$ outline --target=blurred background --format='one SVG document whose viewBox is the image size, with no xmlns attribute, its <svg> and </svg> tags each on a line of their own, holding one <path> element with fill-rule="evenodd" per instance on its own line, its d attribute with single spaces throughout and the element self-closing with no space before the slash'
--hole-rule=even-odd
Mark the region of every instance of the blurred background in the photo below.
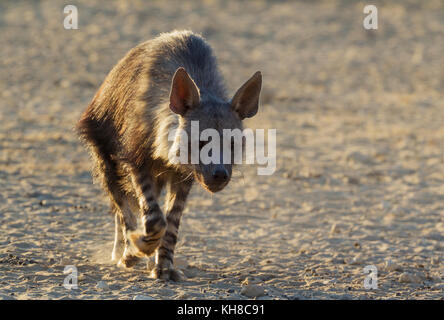
<svg viewBox="0 0 444 320">
<path fill-rule="evenodd" d="M 442 298 L 444 213 L 444 98 L 444 3 L 438 0 L 360 1 L 333 0 L 319 1 L 230 1 L 224 0 L 188 1 L 0 1 L 0 266 L 1 298 L 131 298 L 141 290 L 157 298 L 246 298 L 240 291 L 246 278 L 264 288 L 266 299 L 336 298 L 355 299 L 378 298 Z M 126 273 L 109 264 L 113 227 L 106 200 L 91 182 L 88 156 L 73 131 L 74 125 L 109 71 L 128 50 L 141 42 L 174 29 L 190 29 L 203 35 L 214 49 L 229 89 L 233 92 L 258 69 L 264 76 L 260 112 L 246 124 L 253 128 L 277 128 L 277 170 L 273 176 L 257 176 L 254 168 L 244 167 L 227 190 L 212 196 L 197 188 L 193 193 L 181 229 L 178 258 L 189 281 L 172 288 L 147 280 L 144 272 Z M 80 266 L 83 277 L 80 291 L 68 292 L 59 285 L 63 280 L 62 269 L 68 262 Z M 371 291 L 363 289 L 364 265 L 378 265 L 380 289 Z M 378 9 L 378 30 L 365 30 L 363 7 L 373 3 Z M 78 8 L 78 30 L 65 30 L 63 9 L 68 3 Z M 94 284 L 103 278 L 111 284 L 108 292 L 97 292 Z"/>
</svg>

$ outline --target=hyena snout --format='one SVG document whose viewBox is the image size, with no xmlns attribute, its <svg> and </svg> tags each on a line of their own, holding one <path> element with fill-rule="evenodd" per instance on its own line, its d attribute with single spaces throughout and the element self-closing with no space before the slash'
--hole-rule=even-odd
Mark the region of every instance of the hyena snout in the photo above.
<svg viewBox="0 0 444 320">
<path fill-rule="evenodd" d="M 225 168 L 221 167 L 223 168 L 218 168 L 214 169 L 212 173 L 212 177 L 215 183 L 217 184 L 221 184 L 225 183 L 228 179 L 229 177 L 228 172 Z"/>
<path fill-rule="evenodd" d="M 214 193 L 220 191 L 227 185 L 230 180 L 231 176 L 231 170 L 227 169 L 224 165 L 218 165 L 207 171 L 204 175 L 203 180 L 203 184 L 205 188 Z"/>
</svg>

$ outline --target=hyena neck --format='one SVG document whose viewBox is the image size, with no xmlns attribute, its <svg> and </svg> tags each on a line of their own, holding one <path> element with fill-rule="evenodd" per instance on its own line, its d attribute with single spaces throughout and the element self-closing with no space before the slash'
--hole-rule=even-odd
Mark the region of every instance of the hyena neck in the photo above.
<svg viewBox="0 0 444 320">
<path fill-rule="evenodd" d="M 156 133 L 153 148 L 153 158 L 162 160 L 163 162 L 171 165 L 168 156 L 171 147 L 173 142 L 168 140 L 169 133 L 173 131 L 179 129 L 180 120 L 179 116 L 175 114 L 170 110 L 168 102 L 164 102 L 156 112 L 155 122 L 154 124 Z"/>
</svg>

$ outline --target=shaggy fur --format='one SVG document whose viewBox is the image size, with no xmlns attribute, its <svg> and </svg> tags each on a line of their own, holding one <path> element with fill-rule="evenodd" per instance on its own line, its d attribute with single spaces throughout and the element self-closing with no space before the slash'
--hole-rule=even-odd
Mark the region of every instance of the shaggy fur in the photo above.
<svg viewBox="0 0 444 320">
<path fill-rule="evenodd" d="M 174 164 L 169 161 L 168 154 L 174 142 L 168 141 L 168 133 L 174 129 L 182 129 L 189 133 L 191 121 L 199 121 L 200 129 L 213 128 L 222 133 L 223 129 L 242 128 L 242 119 L 253 116 L 257 111 L 262 76 L 258 72 L 239 89 L 233 99 L 229 99 L 212 50 L 203 38 L 189 31 L 176 31 L 161 35 L 134 48 L 112 69 L 82 116 L 77 126 L 79 134 L 90 151 L 95 165 L 94 175 L 110 197 L 112 210 L 115 214 L 116 232 L 112 258 L 125 267 L 131 267 L 142 257 L 156 253 L 156 266 L 153 272 L 155 277 L 176 280 L 180 279 L 180 273 L 173 269 L 173 258 L 180 220 L 193 181 L 197 180 L 203 187 L 212 192 L 217 192 L 225 187 L 231 176 L 231 164 Z M 167 190 L 164 215 L 158 204 L 158 196 L 165 186 Z M 225 173 L 221 180 L 214 171 Z"/>
</svg>

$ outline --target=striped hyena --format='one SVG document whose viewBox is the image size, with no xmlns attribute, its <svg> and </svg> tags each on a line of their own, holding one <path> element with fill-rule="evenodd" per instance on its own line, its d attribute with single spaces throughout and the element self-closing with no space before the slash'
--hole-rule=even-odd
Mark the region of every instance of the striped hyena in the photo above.
<svg viewBox="0 0 444 320">
<path fill-rule="evenodd" d="M 242 129 L 242 119 L 254 116 L 257 112 L 261 85 L 261 73 L 257 72 L 238 90 L 232 99 L 228 98 L 223 80 L 211 48 L 202 37 L 188 31 L 174 32 L 161 35 L 134 48 L 112 69 L 82 116 L 77 127 L 80 136 L 89 149 L 95 164 L 94 176 L 99 179 L 110 198 L 112 210 L 115 216 L 115 240 L 111 258 L 121 266 L 132 267 L 141 257 L 156 254 L 156 265 L 153 271 L 153 277 L 178 280 L 180 275 L 173 267 L 173 256 L 182 212 L 194 180 L 211 192 L 221 191 L 231 179 L 232 165 L 223 163 L 204 164 L 200 161 L 196 164 L 171 162 L 169 154 L 170 149 L 182 136 L 177 134 L 175 141 L 170 141 L 169 135 L 172 130 L 179 129 L 189 133 L 192 121 L 199 121 L 199 131 L 211 128 L 222 134 L 223 129 Z M 166 187 L 165 216 L 161 210 L 158 203 L 159 193 Z"/>
</svg>

